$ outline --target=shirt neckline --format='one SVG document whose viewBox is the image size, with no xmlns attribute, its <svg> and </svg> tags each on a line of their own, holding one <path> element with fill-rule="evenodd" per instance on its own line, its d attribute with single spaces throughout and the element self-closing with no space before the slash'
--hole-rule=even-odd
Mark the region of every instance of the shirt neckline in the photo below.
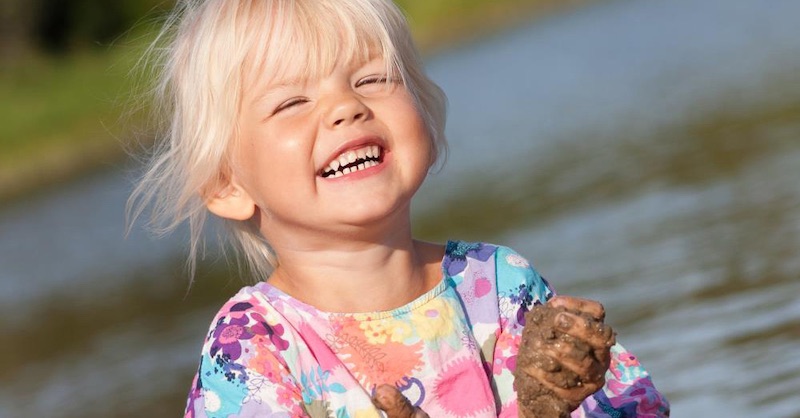
<svg viewBox="0 0 800 418">
<path fill-rule="evenodd" d="M 255 285 L 269 297 L 281 299 L 282 301 L 298 308 L 299 311 L 311 313 L 318 316 L 327 317 L 350 317 L 359 321 L 380 320 L 387 318 L 401 316 L 411 312 L 426 304 L 436 298 L 446 290 L 452 281 L 445 267 L 445 262 L 450 256 L 450 249 L 453 248 L 452 241 L 448 240 L 445 245 L 445 253 L 440 263 L 441 279 L 438 284 L 415 299 L 406 304 L 396 308 L 383 311 L 361 312 L 330 312 L 321 310 L 313 306 L 299 300 L 265 281 L 260 282 Z"/>
</svg>

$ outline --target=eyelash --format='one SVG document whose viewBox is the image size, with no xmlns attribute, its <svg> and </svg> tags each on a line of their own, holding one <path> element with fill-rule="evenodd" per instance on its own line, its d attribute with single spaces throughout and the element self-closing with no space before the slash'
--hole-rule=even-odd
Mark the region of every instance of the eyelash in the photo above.
<svg viewBox="0 0 800 418">
<path fill-rule="evenodd" d="M 303 103 L 308 102 L 308 99 L 297 97 L 299 98 L 294 98 L 287 101 L 278 106 L 273 112 L 273 115 L 292 107 Z"/>
<path fill-rule="evenodd" d="M 393 79 L 387 76 L 376 76 L 367 77 L 360 80 L 355 83 L 356 88 L 371 84 L 387 83 L 395 81 Z M 278 106 L 273 112 L 273 116 L 274 115 L 282 111 L 297 105 L 302 104 L 308 102 L 307 98 L 299 98 L 294 98 L 287 101 Z"/>
<path fill-rule="evenodd" d="M 360 87 L 367 84 L 371 84 L 386 83 L 391 81 L 390 77 L 384 76 L 379 76 L 370 76 L 360 80 L 355 84 L 355 87 Z"/>
</svg>

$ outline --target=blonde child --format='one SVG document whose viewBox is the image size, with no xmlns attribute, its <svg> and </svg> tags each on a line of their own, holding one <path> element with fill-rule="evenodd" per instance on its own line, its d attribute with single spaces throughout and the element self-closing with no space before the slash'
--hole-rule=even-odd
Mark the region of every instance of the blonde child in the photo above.
<svg viewBox="0 0 800 418">
<path fill-rule="evenodd" d="M 388 0 L 183 0 L 162 36 L 160 93 L 167 122 L 164 139 L 131 199 L 135 216 L 147 205 L 154 209 L 154 220 L 167 230 L 187 221 L 191 229 L 192 264 L 208 211 L 225 221 L 256 283 L 241 290 L 225 304 L 211 324 L 186 409 L 186 417 L 374 417 L 380 414 L 372 395 L 400 392 L 418 414 L 423 410 L 434 418 L 518 416 L 513 374 L 526 311 L 552 298 L 555 294 L 523 257 L 502 246 L 454 241 L 442 245 L 417 241 L 411 236 L 410 202 L 444 147 L 445 95 L 424 73 L 401 12 Z M 558 392 L 576 416 L 666 416 L 669 408 L 635 358 L 618 345 L 603 349 L 580 315 L 564 314 L 561 328 L 580 341 L 568 347 L 561 344 L 538 347 L 550 357 L 550 367 L 532 371 L 533 376 Z M 554 302 L 602 319 L 602 307 L 594 302 L 565 298 Z M 574 371 L 578 383 L 561 388 L 549 381 L 548 372 L 564 368 Z M 578 364 L 567 354 L 573 350 L 596 350 L 590 361 Z"/>
</svg>

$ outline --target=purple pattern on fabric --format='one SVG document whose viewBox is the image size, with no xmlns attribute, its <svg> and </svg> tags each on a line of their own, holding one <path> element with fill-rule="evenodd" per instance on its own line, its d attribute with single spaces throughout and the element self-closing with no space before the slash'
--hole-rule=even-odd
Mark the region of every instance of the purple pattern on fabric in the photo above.
<svg viewBox="0 0 800 418">
<path fill-rule="evenodd" d="M 448 241 L 446 249 L 446 256 L 443 262 L 443 265 L 448 275 L 453 276 L 458 274 L 464 271 L 467 265 L 467 257 L 476 259 L 480 261 L 485 261 L 495 253 L 496 247 L 491 245 L 480 243 L 470 243 L 459 241 Z"/>
</svg>

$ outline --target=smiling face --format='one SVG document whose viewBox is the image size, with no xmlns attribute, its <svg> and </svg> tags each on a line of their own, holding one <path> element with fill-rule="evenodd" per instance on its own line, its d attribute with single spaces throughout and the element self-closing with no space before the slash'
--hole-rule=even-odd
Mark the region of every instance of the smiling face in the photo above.
<svg viewBox="0 0 800 418">
<path fill-rule="evenodd" d="M 244 205 L 251 205 L 251 210 L 240 212 L 258 214 L 262 232 L 273 245 L 279 245 L 280 236 L 291 235 L 296 237 L 304 231 L 321 237 L 351 233 L 396 219 L 407 223 L 410 200 L 424 179 L 432 161 L 430 136 L 413 98 L 401 81 L 391 74 L 382 58 L 336 64 L 329 75 L 311 78 L 271 78 L 244 92 L 240 123 L 240 135 L 233 153 L 233 180 Z"/>
<path fill-rule="evenodd" d="M 381 224 L 397 232 L 398 222 L 408 223 L 408 202 L 431 166 L 446 149 L 444 137 L 446 99 L 443 92 L 426 75 L 401 11 L 389 0 L 246 0 L 226 2 L 206 2 L 178 40 L 178 49 L 184 53 L 175 62 L 181 68 L 175 75 L 180 117 L 179 147 L 186 145 L 188 166 L 177 171 L 198 178 L 186 190 L 200 193 L 205 205 L 215 214 L 238 222 L 226 223 L 255 272 L 268 273 L 273 265 L 270 256 L 279 249 L 281 236 L 301 237 L 303 231 L 328 240 L 357 232 L 379 231 Z M 253 233 L 256 227 L 270 243 Z"/>
</svg>

